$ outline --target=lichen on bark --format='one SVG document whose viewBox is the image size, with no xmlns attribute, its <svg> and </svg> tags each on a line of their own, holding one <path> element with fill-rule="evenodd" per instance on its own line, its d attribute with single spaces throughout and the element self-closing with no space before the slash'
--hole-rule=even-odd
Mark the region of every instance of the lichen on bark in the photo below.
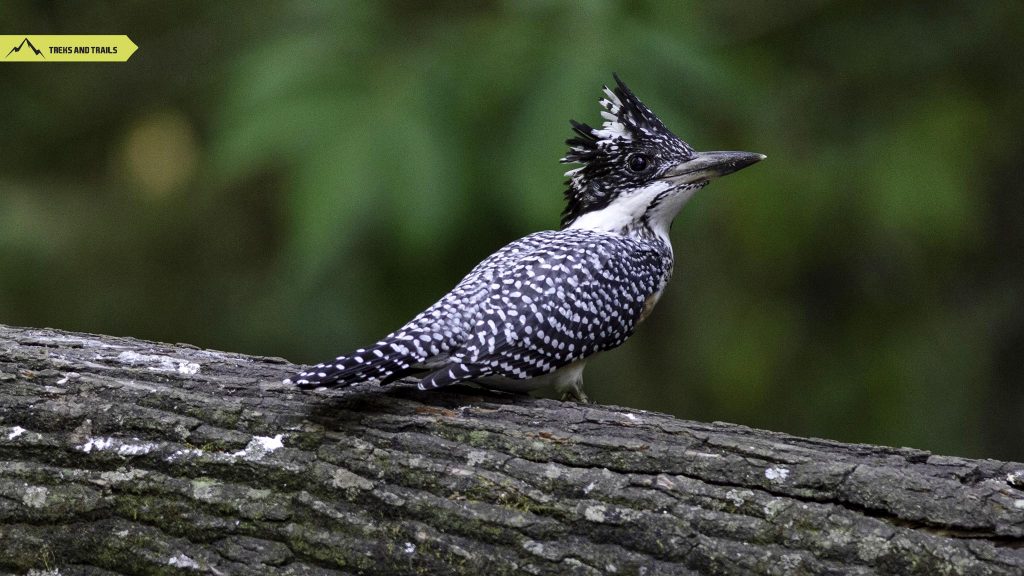
<svg viewBox="0 0 1024 576">
<path fill-rule="evenodd" d="M 1024 574 L 1024 464 L 937 456 L 921 450 L 835 443 L 723 424 L 681 421 L 666 415 L 610 406 L 582 405 L 492 393 L 470 387 L 421 393 L 406 384 L 304 394 L 279 382 L 296 368 L 285 361 L 114 337 L 0 326 L 0 570 L 55 570 L 63 574 L 752 574 Z"/>
</svg>

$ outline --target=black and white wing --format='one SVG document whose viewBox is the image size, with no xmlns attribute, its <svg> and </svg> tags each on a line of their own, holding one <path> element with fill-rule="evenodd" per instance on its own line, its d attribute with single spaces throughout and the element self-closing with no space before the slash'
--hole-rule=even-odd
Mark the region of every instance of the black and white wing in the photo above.
<svg viewBox="0 0 1024 576">
<path fill-rule="evenodd" d="M 541 244 L 519 254 L 514 263 L 507 262 L 488 272 L 488 282 L 479 305 L 469 319 L 468 337 L 450 352 L 445 363 L 419 383 L 423 390 L 490 376 L 525 379 L 543 375 L 595 353 L 619 346 L 633 333 L 650 301 L 660 293 L 671 272 L 671 253 L 659 243 L 642 243 L 631 238 L 584 230 L 546 231 Z"/>
</svg>

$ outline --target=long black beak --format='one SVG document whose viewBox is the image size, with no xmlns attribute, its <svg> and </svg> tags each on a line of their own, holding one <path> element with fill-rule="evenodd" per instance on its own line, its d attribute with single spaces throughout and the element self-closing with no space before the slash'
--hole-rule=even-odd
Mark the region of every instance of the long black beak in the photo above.
<svg viewBox="0 0 1024 576">
<path fill-rule="evenodd" d="M 732 173 L 765 159 L 765 155 L 757 153 L 736 151 L 712 151 L 710 152 L 697 152 L 694 157 L 678 164 L 666 172 L 661 178 L 672 180 L 680 184 L 693 183 L 705 181 Z"/>
</svg>

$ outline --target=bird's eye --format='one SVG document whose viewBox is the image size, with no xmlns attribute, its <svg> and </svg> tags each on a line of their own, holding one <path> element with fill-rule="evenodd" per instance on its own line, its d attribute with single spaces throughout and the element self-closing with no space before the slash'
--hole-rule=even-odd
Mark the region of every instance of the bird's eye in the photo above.
<svg viewBox="0 0 1024 576">
<path fill-rule="evenodd" d="M 649 157 L 645 154 L 634 154 L 628 158 L 627 163 L 628 167 L 632 172 L 639 173 L 647 172 L 652 165 Z"/>
</svg>

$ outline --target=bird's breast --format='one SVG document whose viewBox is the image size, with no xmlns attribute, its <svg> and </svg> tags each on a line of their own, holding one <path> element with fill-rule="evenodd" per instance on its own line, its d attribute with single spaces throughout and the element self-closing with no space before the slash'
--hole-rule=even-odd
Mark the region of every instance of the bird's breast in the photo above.
<svg viewBox="0 0 1024 576">
<path fill-rule="evenodd" d="M 642 323 L 649 315 L 657 303 L 660 299 L 664 289 L 662 288 L 647 297 L 642 308 L 637 324 Z"/>
</svg>

